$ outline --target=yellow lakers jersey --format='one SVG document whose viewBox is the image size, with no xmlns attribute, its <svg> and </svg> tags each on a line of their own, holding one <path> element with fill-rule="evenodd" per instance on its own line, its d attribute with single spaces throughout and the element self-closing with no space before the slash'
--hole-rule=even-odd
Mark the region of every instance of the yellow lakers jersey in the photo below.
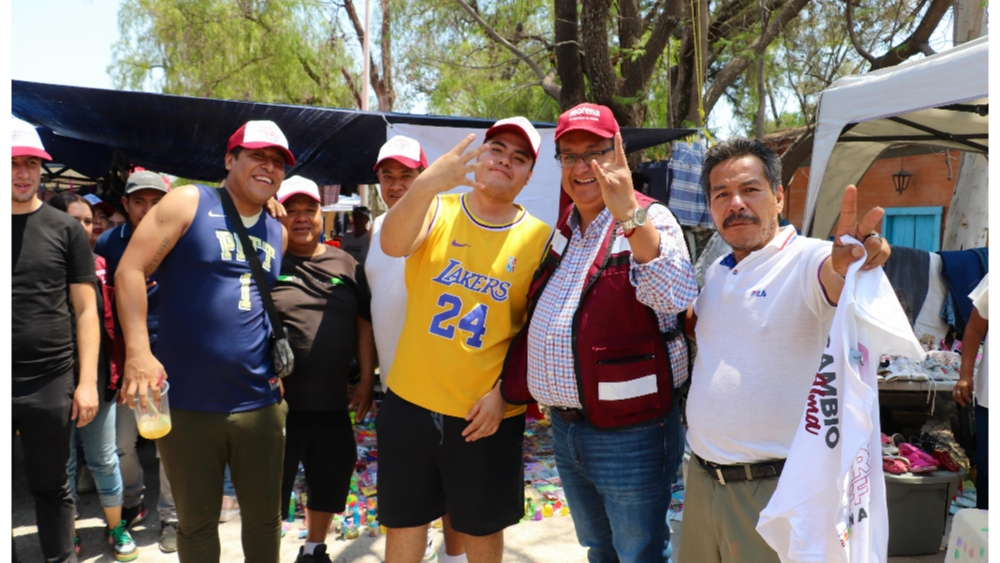
<svg viewBox="0 0 1000 563">
<path fill-rule="evenodd" d="M 436 198 L 435 210 L 426 240 L 406 261 L 405 277 L 408 293 L 405 323 L 387 385 L 398 396 L 421 407 L 450 416 L 464 418 L 479 399 L 491 390 L 499 377 L 509 344 L 524 323 L 529 285 L 545 251 L 551 228 L 522 209 L 512 224 L 493 225 L 476 218 L 468 207 L 465 195 L 443 194 Z M 508 406 L 505 418 L 523 412 L 524 407 Z"/>
</svg>

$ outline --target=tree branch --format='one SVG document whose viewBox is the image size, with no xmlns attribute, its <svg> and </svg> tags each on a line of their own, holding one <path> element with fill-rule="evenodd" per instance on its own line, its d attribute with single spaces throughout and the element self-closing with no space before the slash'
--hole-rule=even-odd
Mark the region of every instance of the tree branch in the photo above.
<svg viewBox="0 0 1000 563">
<path fill-rule="evenodd" d="M 493 40 L 502 45 L 526 63 L 539 80 L 544 91 L 555 99 L 559 100 L 559 87 L 555 82 L 554 72 L 547 73 L 543 71 L 537 63 L 504 38 L 499 35 L 480 15 L 477 10 L 472 7 L 464 0 L 455 0 L 479 25 Z"/>
<path fill-rule="evenodd" d="M 852 45 L 858 54 L 860 55 L 870 63 L 874 65 L 876 61 L 875 57 L 868 52 L 860 42 L 856 35 L 853 14 L 853 6 L 854 0 L 845 0 L 846 6 L 846 23 Z"/>
<path fill-rule="evenodd" d="M 872 61 L 872 71 L 897 65 L 918 53 L 933 54 L 933 50 L 929 47 L 929 38 L 952 5 L 952 0 L 932 0 L 925 13 L 923 18 L 911 35 L 898 45 L 893 47 L 885 54 Z"/>
<path fill-rule="evenodd" d="M 353 79 L 350 74 L 346 68 L 342 66 L 341 68 L 341 72 L 344 77 L 347 84 L 352 94 L 355 99 L 358 108 L 362 108 L 362 98 L 361 93 L 358 89 Z"/>
<path fill-rule="evenodd" d="M 740 55 L 735 57 L 718 72 L 705 95 L 705 100 L 704 104 L 706 115 L 710 113 L 712 109 L 724 92 L 736 78 L 744 72 L 753 61 L 749 55 Z M 790 21 L 795 18 L 810 0 L 790 0 L 781 10 L 778 16 L 771 21 L 762 35 L 756 38 L 748 47 L 747 51 L 752 51 L 758 56 L 762 56 L 766 48 Z"/>
<path fill-rule="evenodd" d="M 661 10 L 655 21 L 654 27 L 644 47 L 645 52 L 627 74 L 623 71 L 625 78 L 625 96 L 634 96 L 638 92 L 644 92 L 655 69 L 657 62 L 661 57 L 670 38 L 677 28 L 680 21 L 680 14 L 677 10 L 679 3 L 672 3 L 668 5 L 661 5 Z"/>
</svg>

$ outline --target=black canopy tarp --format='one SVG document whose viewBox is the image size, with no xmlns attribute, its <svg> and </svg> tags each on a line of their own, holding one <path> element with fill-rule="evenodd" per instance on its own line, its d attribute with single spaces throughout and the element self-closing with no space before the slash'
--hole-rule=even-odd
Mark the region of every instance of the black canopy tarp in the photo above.
<svg viewBox="0 0 1000 563">
<path fill-rule="evenodd" d="M 453 127 L 487 128 L 495 120 L 371 112 L 306 106 L 199 98 L 160 94 L 63 86 L 14 80 L 12 84 L 12 115 L 41 127 L 41 134 L 47 150 L 58 161 L 93 178 L 105 175 L 112 165 L 113 156 L 116 150 L 131 164 L 190 179 L 215 180 L 224 177 L 223 158 L 229 136 L 246 121 L 266 119 L 276 122 L 285 133 L 297 162 L 294 173 L 306 176 L 321 184 L 356 184 L 377 182 L 372 168 L 379 149 L 386 139 L 386 125 L 400 123 Z M 692 134 L 694 129 L 653 129 L 623 128 L 623 138 L 630 151 L 640 150 Z M 536 123 L 537 128 L 555 127 L 550 123 Z"/>
</svg>

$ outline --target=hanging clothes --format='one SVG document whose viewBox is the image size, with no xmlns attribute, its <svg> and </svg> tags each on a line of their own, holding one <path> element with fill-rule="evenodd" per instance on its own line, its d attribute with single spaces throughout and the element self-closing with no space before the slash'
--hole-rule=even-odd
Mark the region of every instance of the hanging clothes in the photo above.
<svg viewBox="0 0 1000 563">
<path fill-rule="evenodd" d="M 895 292 L 912 327 L 915 322 L 922 308 L 928 292 L 930 267 L 930 252 L 923 250 L 893 245 L 891 259 L 887 261 L 884 267 L 885 273 Z"/>
<path fill-rule="evenodd" d="M 879 357 L 884 354 L 903 355 L 923 359 L 925 354 L 914 336 L 893 289 L 881 268 L 860 272 L 863 259 L 853 263 L 849 269 L 828 338 L 810 394 L 804 400 L 803 415 L 775 492 L 762 512 L 756 529 L 784 562 L 883 562 L 887 560 L 888 540 L 888 518 L 882 469 L 877 374 Z M 845 236 L 847 244 L 861 244 Z"/>
<path fill-rule="evenodd" d="M 948 285 L 952 303 L 954 320 L 948 320 L 959 333 L 963 332 L 971 314 L 972 304 L 969 295 L 979 282 L 988 272 L 988 248 L 977 248 L 967 250 L 939 252 L 943 262 L 941 273 Z"/>
<path fill-rule="evenodd" d="M 708 204 L 701 185 L 701 175 L 705 154 L 705 143 L 701 141 L 689 142 L 673 142 L 673 154 L 668 166 L 669 193 L 668 206 L 682 226 L 694 226 L 709 227 L 713 226 Z"/>
</svg>

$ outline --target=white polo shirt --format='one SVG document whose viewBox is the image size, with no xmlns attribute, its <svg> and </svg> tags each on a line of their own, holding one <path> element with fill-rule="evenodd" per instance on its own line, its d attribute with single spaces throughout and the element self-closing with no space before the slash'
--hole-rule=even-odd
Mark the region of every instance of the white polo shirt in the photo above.
<svg viewBox="0 0 1000 563">
<path fill-rule="evenodd" d="M 404 325 L 407 299 L 407 291 L 405 283 L 405 257 L 389 257 L 381 250 L 380 239 L 382 226 L 386 213 L 376 218 L 372 226 L 369 252 L 364 266 L 371 293 L 371 312 L 373 328 L 380 367 L 380 376 L 383 386 L 387 379 Z"/>
<path fill-rule="evenodd" d="M 736 265 L 731 253 L 715 262 L 706 273 L 705 284 L 694 305 L 698 349 L 686 411 L 689 427 L 687 437 L 693 452 L 704 459 L 721 464 L 751 463 L 787 458 L 805 402 L 816 372 L 836 308 L 827 301 L 818 273 L 833 243 L 798 236 L 793 226 L 785 226 L 765 247 L 750 254 Z"/>
</svg>

